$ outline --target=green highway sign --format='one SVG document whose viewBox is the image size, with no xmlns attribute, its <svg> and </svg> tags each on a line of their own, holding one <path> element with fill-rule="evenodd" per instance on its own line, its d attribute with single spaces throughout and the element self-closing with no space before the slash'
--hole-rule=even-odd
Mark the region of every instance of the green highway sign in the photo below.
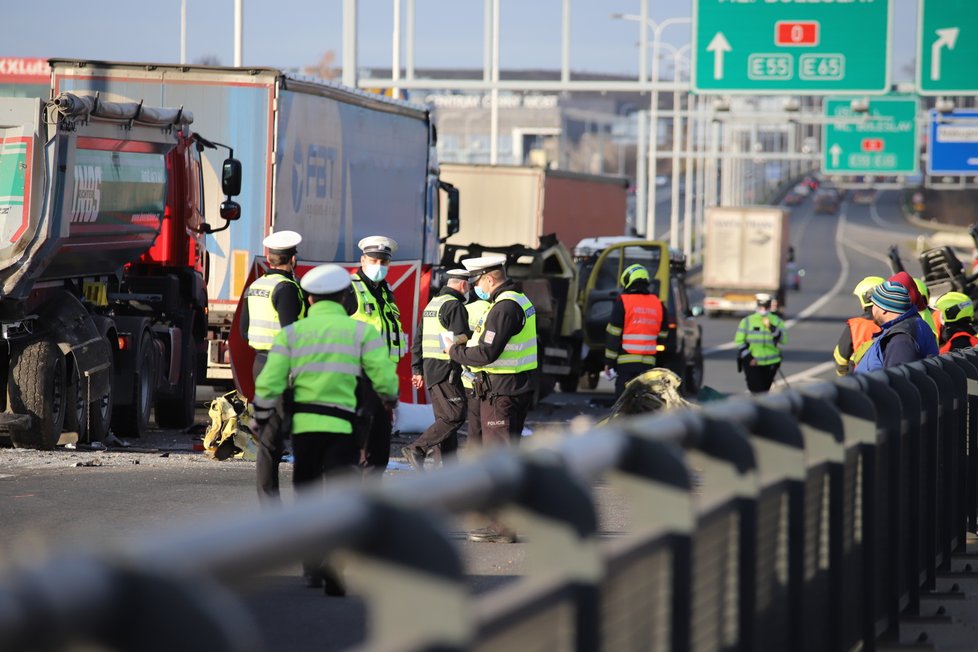
<svg viewBox="0 0 978 652">
<path fill-rule="evenodd" d="M 852 98 L 831 98 L 824 101 L 826 123 L 823 128 L 823 172 L 827 174 L 858 175 L 894 175 L 913 174 L 918 171 L 919 163 L 916 115 L 918 100 L 914 97 L 881 97 L 868 100 L 868 110 L 862 114 L 852 108 Z"/>
<path fill-rule="evenodd" d="M 692 88 L 698 93 L 798 94 L 855 93 L 883 94 L 890 90 L 890 67 L 892 0 L 861 0 L 857 2 L 813 2 L 809 0 L 693 0 L 692 39 Z"/>
<path fill-rule="evenodd" d="M 975 14 L 978 4 L 973 0 L 919 0 L 917 56 L 917 88 L 920 95 L 978 95 L 978 18 Z"/>
</svg>

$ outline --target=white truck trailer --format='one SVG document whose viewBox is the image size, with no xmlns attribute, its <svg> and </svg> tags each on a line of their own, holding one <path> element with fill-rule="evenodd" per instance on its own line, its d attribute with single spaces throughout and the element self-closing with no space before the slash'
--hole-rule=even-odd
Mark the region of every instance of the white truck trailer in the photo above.
<svg viewBox="0 0 978 652">
<path fill-rule="evenodd" d="M 363 236 L 380 234 L 394 238 L 399 244 L 388 277 L 401 312 L 404 327 L 411 337 L 428 298 L 431 266 L 439 262 L 439 239 L 457 230 L 457 193 L 440 182 L 431 115 L 424 107 L 268 68 L 244 68 L 51 60 L 55 91 L 98 91 L 104 99 L 127 100 L 135 97 L 167 106 L 193 106 L 196 127 L 215 140 L 231 145 L 244 165 L 240 224 L 207 239 L 207 273 L 209 345 L 205 372 L 210 383 L 229 383 L 233 378 L 247 395 L 251 395 L 251 351 L 238 335 L 235 314 L 242 291 L 264 266 L 262 239 L 274 230 L 290 229 L 302 233 L 299 274 L 317 263 L 336 262 L 352 268 L 359 263 L 357 243 Z M 206 153 L 204 184 L 216 188 L 220 181 L 221 160 Z M 417 398 L 409 383 L 410 363 L 406 356 L 399 367 L 402 400 L 410 402 Z M 449 192 L 447 233 L 438 233 L 440 189 Z M 218 191 L 204 193 L 218 202 Z"/>
<path fill-rule="evenodd" d="M 788 227 L 788 212 L 779 208 L 763 206 L 717 207 L 708 209 L 705 216 L 703 277 L 704 299 L 704 312 L 711 316 L 723 313 L 752 312 L 756 304 L 755 293 L 767 293 L 773 296 L 782 310 L 785 306 L 784 278 L 789 240 Z"/>
</svg>

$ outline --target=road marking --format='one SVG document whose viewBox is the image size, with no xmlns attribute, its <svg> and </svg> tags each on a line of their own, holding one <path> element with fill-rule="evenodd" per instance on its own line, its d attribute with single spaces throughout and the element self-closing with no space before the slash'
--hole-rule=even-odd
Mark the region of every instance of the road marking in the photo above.
<svg viewBox="0 0 978 652">
<path fill-rule="evenodd" d="M 817 376 L 835 368 L 835 363 L 833 359 L 789 376 L 777 379 L 773 386 L 776 387 L 784 387 L 790 383 L 805 380 L 814 376 Z"/>
<path fill-rule="evenodd" d="M 885 229 L 891 229 L 895 226 L 893 224 L 885 221 L 881 217 L 877 209 L 877 204 L 878 194 L 877 194 L 870 206 L 870 217 L 875 223 Z"/>
<path fill-rule="evenodd" d="M 797 317 L 785 321 L 785 328 L 789 329 L 806 319 L 835 297 L 846 282 L 850 269 L 850 265 L 844 249 L 843 233 L 847 220 L 847 204 L 843 203 L 837 227 L 835 238 L 835 245 L 836 253 L 841 265 L 840 273 L 835 283 L 830 290 L 817 300 L 799 313 Z M 734 349 L 737 345 L 732 342 L 727 343 L 704 350 L 704 356 L 719 352 Z"/>
<path fill-rule="evenodd" d="M 861 254 L 882 262 L 885 265 L 889 266 L 891 260 L 886 256 L 855 243 L 856 242 L 848 241 L 844 244 L 850 248 Z"/>
</svg>

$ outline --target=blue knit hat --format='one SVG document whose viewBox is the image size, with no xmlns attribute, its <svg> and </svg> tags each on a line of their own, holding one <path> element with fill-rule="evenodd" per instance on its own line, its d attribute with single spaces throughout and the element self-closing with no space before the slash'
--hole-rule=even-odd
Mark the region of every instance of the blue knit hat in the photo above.
<svg viewBox="0 0 978 652">
<path fill-rule="evenodd" d="M 872 293 L 870 299 L 873 304 L 886 311 L 899 314 L 905 313 L 913 307 L 907 288 L 901 284 L 893 281 L 888 280 L 878 286 Z"/>
</svg>

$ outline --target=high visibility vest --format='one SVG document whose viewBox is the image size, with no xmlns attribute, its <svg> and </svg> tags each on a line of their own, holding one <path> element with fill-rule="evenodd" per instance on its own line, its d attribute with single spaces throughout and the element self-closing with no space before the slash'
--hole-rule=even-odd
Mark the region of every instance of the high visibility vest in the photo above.
<svg viewBox="0 0 978 652">
<path fill-rule="evenodd" d="M 385 299 L 381 307 L 366 285 L 356 273 L 351 276 L 354 293 L 357 299 L 357 311 L 351 316 L 355 319 L 372 325 L 386 341 L 390 360 L 396 363 L 409 349 L 407 338 L 401 325 L 399 310 L 389 290 L 384 288 Z"/>
<path fill-rule="evenodd" d="M 959 331 L 950 337 L 939 349 L 940 353 L 949 353 L 952 349 L 952 343 L 955 339 L 962 338 L 968 338 L 970 347 L 978 346 L 978 337 L 975 336 L 965 331 Z"/>
<path fill-rule="evenodd" d="M 663 319 L 663 306 L 658 297 L 652 294 L 622 294 L 621 299 L 624 306 L 624 319 L 621 338 L 622 353 L 617 357 L 617 364 L 640 363 L 655 366 L 658 341 Z"/>
<path fill-rule="evenodd" d="M 849 359 L 850 369 L 855 367 L 872 344 L 873 340 L 873 335 L 881 330 L 880 326 L 872 320 L 860 316 L 851 318 L 847 321 L 850 331 L 853 347 L 853 353 Z"/>
<path fill-rule="evenodd" d="M 477 368 L 473 367 L 472 371 L 484 371 L 490 374 L 512 374 L 534 370 L 538 367 L 537 357 L 536 316 L 534 306 L 524 294 L 510 290 L 500 293 L 495 300 L 495 304 L 504 301 L 515 301 L 524 312 L 525 322 L 522 329 L 510 338 L 497 360 L 485 366 Z M 480 336 L 480 343 L 485 341 L 488 332 L 484 328 Z"/>
<path fill-rule="evenodd" d="M 248 310 L 248 328 L 247 337 L 249 345 L 255 350 L 264 351 L 270 350 L 275 336 L 282 328 L 279 314 L 272 301 L 272 294 L 280 283 L 289 283 L 294 286 L 298 295 L 302 297 L 301 289 L 296 281 L 291 277 L 280 274 L 267 274 L 255 280 L 245 292 Z M 301 301 L 299 319 L 306 315 L 306 302 Z"/>
<path fill-rule="evenodd" d="M 479 299 L 470 303 L 465 306 L 468 317 L 468 325 L 473 334 L 466 344 L 467 348 L 478 345 L 485 320 L 487 314 L 492 304 L 488 301 Z M 472 382 L 463 374 L 462 379 L 462 383 L 464 387 L 471 389 L 473 386 Z"/>
<path fill-rule="evenodd" d="M 376 330 L 348 316 L 343 306 L 333 301 L 320 301 L 311 306 L 308 317 L 281 330 L 269 352 L 268 361 L 256 381 L 254 406 L 256 413 L 273 409 L 279 397 L 291 386 L 293 393 L 292 434 L 322 432 L 343 434 L 353 432 L 352 424 L 357 404 L 355 392 L 358 376 L 366 374 L 377 393 L 384 397 L 396 397 L 398 389 L 396 366 L 387 358 L 386 345 Z"/>
<path fill-rule="evenodd" d="M 773 333 L 762 324 L 765 317 L 769 319 L 771 325 L 775 330 L 782 329 L 782 336 L 781 343 L 786 343 L 787 335 L 784 330 L 784 323 L 777 315 L 770 313 L 763 315 L 759 313 L 753 313 L 740 321 L 734 342 L 737 346 L 747 344 L 751 355 L 759 366 L 766 366 L 779 363 L 782 359 L 781 352 L 778 344 L 775 344 Z"/>
<path fill-rule="evenodd" d="M 424 359 L 450 360 L 449 355 L 444 352 L 445 345 L 442 341 L 440 334 L 446 330 L 439 318 L 440 311 L 444 305 L 451 301 L 458 301 L 458 298 L 450 294 L 440 294 L 430 301 L 423 311 L 421 328 L 422 346 L 422 355 Z"/>
<path fill-rule="evenodd" d="M 931 311 L 925 308 L 924 310 L 919 311 L 919 313 L 924 322 L 929 326 L 935 337 L 935 339 L 939 339 L 939 327 L 936 322 Z"/>
</svg>

